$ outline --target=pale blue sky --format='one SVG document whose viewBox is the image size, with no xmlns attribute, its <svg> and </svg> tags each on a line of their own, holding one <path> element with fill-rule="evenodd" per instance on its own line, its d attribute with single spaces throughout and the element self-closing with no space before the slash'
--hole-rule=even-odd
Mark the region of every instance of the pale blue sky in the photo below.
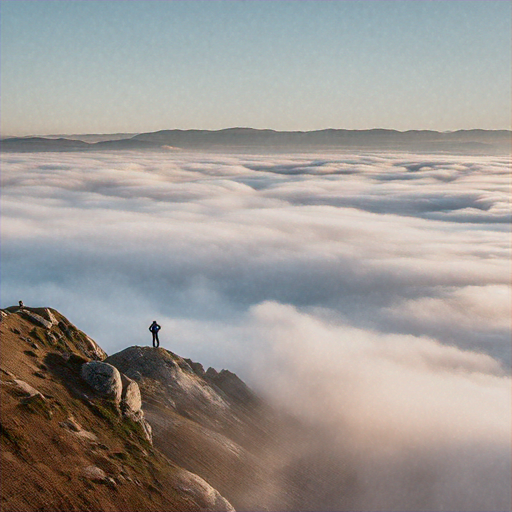
<svg viewBox="0 0 512 512">
<path fill-rule="evenodd" d="M 179 128 L 218 129 L 236 126 L 285 130 L 310 130 L 326 128 L 366 129 L 373 128 L 457 130 L 470 128 L 511 129 L 511 1 L 402 0 L 279 1 L 275 0 L 165 1 L 103 0 L 99 1 L 41 0 L 1 0 L 1 135 L 137 132 Z"/>
</svg>

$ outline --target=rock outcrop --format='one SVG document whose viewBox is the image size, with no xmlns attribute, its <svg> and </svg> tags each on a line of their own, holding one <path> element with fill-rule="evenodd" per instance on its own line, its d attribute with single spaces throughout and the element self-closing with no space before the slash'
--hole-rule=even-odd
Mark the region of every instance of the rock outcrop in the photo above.
<svg viewBox="0 0 512 512">
<path fill-rule="evenodd" d="M 116 403 L 120 403 L 121 400 L 123 387 L 120 373 L 115 367 L 107 363 L 95 361 L 92 361 L 87 363 L 83 364 L 81 371 L 82 378 L 97 392 L 105 397 L 113 399 Z"/>
<path fill-rule="evenodd" d="M 34 312 L 30 310 L 24 308 L 20 308 L 19 313 L 28 319 L 33 323 L 42 327 L 49 330 L 56 323 L 55 319 L 49 310 L 45 308 L 46 310 L 48 319 L 46 319 Z"/>
<path fill-rule="evenodd" d="M 114 366 L 121 372 L 131 378 L 135 379 L 146 395 L 159 396 L 169 404 L 172 404 L 176 411 L 190 418 L 195 418 L 203 422 L 217 422 L 229 415 L 229 404 L 219 391 L 214 388 L 206 381 L 198 376 L 184 359 L 163 348 L 142 347 L 134 346 L 108 357 L 105 361 Z"/>
<path fill-rule="evenodd" d="M 250 389 L 236 374 L 224 369 L 219 372 L 210 367 L 205 373 L 205 379 L 223 391 L 231 399 L 240 404 L 249 404 L 257 401 L 257 397 Z"/>
<path fill-rule="evenodd" d="M 182 470 L 177 477 L 178 479 L 177 488 L 181 491 L 191 496 L 203 509 L 215 512 L 235 512 L 235 510 L 231 504 L 225 498 L 221 496 L 219 492 L 211 486 L 203 479 L 197 475 L 186 470 Z"/>
<path fill-rule="evenodd" d="M 121 373 L 122 388 L 121 403 L 122 407 L 134 413 L 136 413 L 140 411 L 142 405 L 141 396 L 140 390 L 138 384 L 134 381 L 126 376 L 125 374 Z"/>
<path fill-rule="evenodd" d="M 30 335 L 41 343 L 48 344 L 61 351 L 73 352 L 75 350 L 89 359 L 98 360 L 102 360 L 106 358 L 106 354 L 97 343 L 75 326 L 59 313 L 51 308 L 41 307 L 34 308 L 25 306 L 21 307 L 17 306 L 12 306 L 2 310 L 2 320 L 7 318 L 12 315 L 16 318 L 21 318 L 28 321 L 32 327 Z"/>
</svg>

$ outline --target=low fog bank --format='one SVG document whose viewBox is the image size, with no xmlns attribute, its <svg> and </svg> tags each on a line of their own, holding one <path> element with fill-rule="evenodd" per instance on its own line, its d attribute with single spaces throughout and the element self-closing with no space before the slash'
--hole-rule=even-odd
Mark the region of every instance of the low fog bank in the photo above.
<svg viewBox="0 0 512 512">
<path fill-rule="evenodd" d="M 260 354 L 254 361 L 253 380 L 263 394 L 278 407 L 299 419 L 306 429 L 284 432 L 281 452 L 274 462 L 275 478 L 298 480 L 304 492 L 296 498 L 300 510 L 509 510 L 511 505 L 511 451 L 510 428 L 511 380 L 503 372 L 496 360 L 488 356 L 443 345 L 433 339 L 399 335 L 387 335 L 326 323 L 293 307 L 268 302 L 251 309 L 253 336 L 262 344 Z"/>
<path fill-rule="evenodd" d="M 250 347 L 234 333 L 250 307 L 269 300 L 292 305 L 330 320 L 380 332 L 434 337 L 443 343 L 489 353 L 510 367 L 510 160 L 502 157 L 469 157 L 379 153 L 267 156 L 119 152 L 108 154 L 2 154 L 2 306 L 19 301 L 38 304 L 43 301 L 73 318 L 111 354 L 129 344 L 146 342 L 146 325 L 156 318 L 162 324 L 164 345 L 209 364 L 242 366 Z"/>
<path fill-rule="evenodd" d="M 286 434 L 280 452 L 270 462 L 275 480 L 290 478 L 303 482 L 297 504 L 313 510 L 510 510 L 510 346 L 511 332 L 510 235 L 510 159 L 505 157 L 396 154 L 371 152 L 266 156 L 120 152 L 108 154 L 2 154 L 2 308 L 23 300 L 28 306 L 48 305 L 61 311 L 110 353 L 150 341 L 148 326 L 155 318 L 162 325 L 161 340 L 163 347 L 216 368 L 230 368 L 317 434 L 313 439 L 301 429 Z"/>
</svg>

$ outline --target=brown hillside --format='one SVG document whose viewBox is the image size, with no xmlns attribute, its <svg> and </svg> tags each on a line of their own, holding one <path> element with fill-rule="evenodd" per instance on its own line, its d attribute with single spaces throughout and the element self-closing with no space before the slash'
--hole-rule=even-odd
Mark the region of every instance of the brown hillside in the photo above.
<svg viewBox="0 0 512 512">
<path fill-rule="evenodd" d="M 99 397 L 80 377 L 80 368 L 87 360 L 104 358 L 105 354 L 94 342 L 57 312 L 50 309 L 10 308 L 1 312 L 1 510 L 5 512 L 52 511 L 159 511 L 230 510 L 230 505 L 203 480 L 179 467 L 148 442 L 138 424 L 124 417 L 115 402 Z"/>
<path fill-rule="evenodd" d="M 332 456 L 328 442 L 321 441 L 324 434 L 279 413 L 254 394 L 236 375 L 226 370 L 204 369 L 201 365 L 161 348 L 132 346 L 110 357 L 89 337 L 56 311 L 48 308 L 11 308 L 1 311 L 1 387 L 1 468 L 0 511 L 5 512 L 115 511 L 119 512 L 218 511 L 353 510 L 360 487 L 355 473 L 346 465 L 347 461 Z M 117 376 L 117 393 L 108 394 L 85 378 L 90 368 L 101 368 Z M 132 393 L 129 407 L 128 388 Z"/>
</svg>

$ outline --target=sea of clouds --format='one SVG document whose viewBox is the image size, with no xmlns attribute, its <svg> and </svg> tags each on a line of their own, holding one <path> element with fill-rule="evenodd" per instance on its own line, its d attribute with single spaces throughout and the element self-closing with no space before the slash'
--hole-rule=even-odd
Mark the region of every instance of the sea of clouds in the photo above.
<svg viewBox="0 0 512 512">
<path fill-rule="evenodd" d="M 510 158 L 503 156 L 439 155 L 381 152 L 252 155 L 169 151 L 151 152 L 2 154 L 1 292 L 2 308 L 23 300 L 27 306 L 49 306 L 58 310 L 97 341 L 110 355 L 128 346 L 150 344 L 149 324 L 155 319 L 162 325 L 161 346 L 215 368 L 230 368 L 271 399 L 323 433 L 313 454 L 296 452 L 308 460 L 328 450 L 335 466 L 351 459 L 359 493 L 340 501 L 341 483 L 322 474 L 323 492 L 310 489 L 311 509 L 406 510 L 510 510 L 511 349 Z"/>
</svg>

